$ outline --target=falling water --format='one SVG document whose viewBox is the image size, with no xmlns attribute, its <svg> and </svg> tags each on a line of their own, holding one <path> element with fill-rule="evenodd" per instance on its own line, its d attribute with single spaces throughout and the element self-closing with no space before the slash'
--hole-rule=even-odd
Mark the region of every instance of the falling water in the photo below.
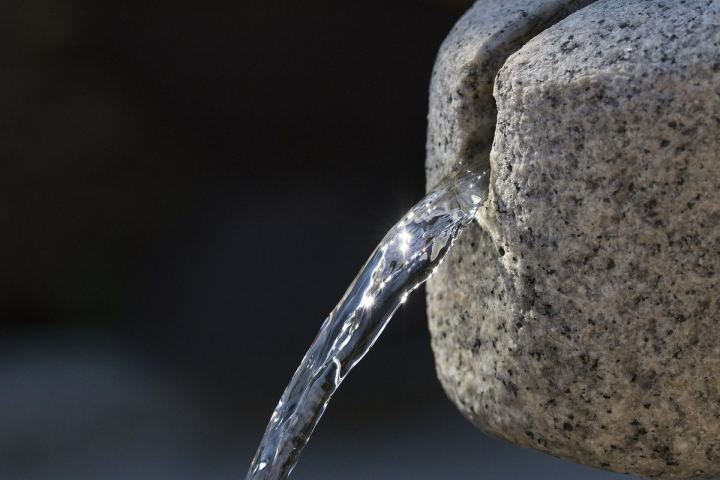
<svg viewBox="0 0 720 480">
<path fill-rule="evenodd" d="M 347 374 L 365 355 L 380 335 L 390 319 L 409 294 L 427 280 L 446 254 L 464 227 L 471 223 L 477 210 L 487 197 L 487 170 L 480 173 L 460 167 L 418 203 L 396 224 L 392 227 L 374 251 L 338 304 L 327 318 L 284 392 L 271 418 L 245 480 L 285 480 L 291 472 L 333 394 Z"/>
</svg>

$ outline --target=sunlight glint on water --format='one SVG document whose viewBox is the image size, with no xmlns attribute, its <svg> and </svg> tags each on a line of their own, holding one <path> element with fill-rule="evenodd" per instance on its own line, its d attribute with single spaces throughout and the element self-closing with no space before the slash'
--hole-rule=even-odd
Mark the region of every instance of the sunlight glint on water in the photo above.
<svg viewBox="0 0 720 480">
<path fill-rule="evenodd" d="M 386 235 L 372 254 L 338 304 L 325 321 L 282 396 L 271 418 L 245 480 L 283 480 L 287 478 L 324 411 L 331 397 L 347 374 L 368 351 L 380 335 L 390 319 L 409 294 L 427 280 L 443 258 L 465 226 L 471 223 L 478 209 L 487 197 L 487 171 L 477 172 L 462 169 L 446 178 L 430 193 L 413 207 Z"/>
</svg>

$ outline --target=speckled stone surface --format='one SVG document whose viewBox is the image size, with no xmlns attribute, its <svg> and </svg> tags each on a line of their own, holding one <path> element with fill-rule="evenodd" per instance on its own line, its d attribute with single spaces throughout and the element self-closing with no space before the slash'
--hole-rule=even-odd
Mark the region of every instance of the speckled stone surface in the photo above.
<svg viewBox="0 0 720 480">
<path fill-rule="evenodd" d="M 435 185 L 457 161 L 478 161 L 487 163 L 496 123 L 496 109 L 492 93 L 495 76 L 508 57 L 533 37 L 572 12 L 588 4 L 593 0 L 479 0 L 458 22 L 441 46 L 433 72 L 428 121 L 427 158 L 426 167 L 428 187 Z"/>
<path fill-rule="evenodd" d="M 504 63 L 496 79 L 497 119 L 490 159 L 492 169 L 490 201 L 479 214 L 480 227 L 467 231 L 428 286 L 428 310 L 439 377 L 447 393 L 463 413 L 481 429 L 511 441 L 594 466 L 646 476 L 678 479 L 720 475 L 720 112 L 720 1 L 602 0 L 585 7 L 537 35 Z M 477 75 L 477 89 L 463 64 L 447 67 L 444 62 L 466 62 L 485 51 L 484 36 L 467 23 L 479 22 L 477 29 L 487 29 L 477 5 L 444 45 L 432 85 L 428 158 L 429 185 L 459 157 L 486 152 L 488 124 L 476 118 L 492 111 L 490 98 L 468 99 L 468 92 L 486 95 L 486 76 Z M 440 102 L 453 88 L 459 97 Z"/>
</svg>

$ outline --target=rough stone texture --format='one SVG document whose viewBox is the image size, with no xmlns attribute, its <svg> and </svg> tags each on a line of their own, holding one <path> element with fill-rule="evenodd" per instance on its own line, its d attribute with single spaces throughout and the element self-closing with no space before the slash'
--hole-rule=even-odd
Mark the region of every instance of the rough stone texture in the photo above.
<svg viewBox="0 0 720 480">
<path fill-rule="evenodd" d="M 530 39 L 569 14 L 590 3 L 593 0 L 518 0 L 511 2 L 504 0 L 479 0 L 459 21 L 441 46 L 433 73 L 432 86 L 430 92 L 430 108 L 427 147 L 427 170 L 428 187 L 434 186 L 457 161 L 478 161 L 486 164 L 494 136 L 496 117 L 495 103 L 492 96 L 494 78 L 506 59 Z"/>
<path fill-rule="evenodd" d="M 511 441 L 594 466 L 653 477 L 686 478 L 720 475 L 720 132 L 720 1 L 601 0 L 584 8 L 537 35 L 507 61 L 496 78 L 497 122 L 491 154 L 490 199 L 478 218 L 482 227 L 468 230 L 428 286 L 428 308 L 439 377 L 451 400 L 481 429 Z M 450 68 L 445 62 L 461 62 L 486 49 L 482 33 L 466 33 L 486 13 L 477 4 L 444 45 L 432 85 L 428 161 L 429 185 L 466 151 L 484 152 L 487 123 L 475 118 L 487 114 L 491 99 L 468 99 L 466 91 L 486 95 L 486 77 L 478 76 L 477 89 L 461 64 Z M 438 100 L 451 89 L 460 97 L 445 105 Z"/>
</svg>

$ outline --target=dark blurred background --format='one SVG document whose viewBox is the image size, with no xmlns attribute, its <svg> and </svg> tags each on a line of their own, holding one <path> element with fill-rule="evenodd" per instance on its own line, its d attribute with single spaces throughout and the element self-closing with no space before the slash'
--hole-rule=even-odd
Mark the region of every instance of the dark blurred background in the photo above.
<svg viewBox="0 0 720 480">
<path fill-rule="evenodd" d="M 307 1 L 100 2 L 85 0 L 4 0 L 0 5 L 0 156 L 0 479 L 239 479 L 243 476 L 272 409 L 318 327 L 385 230 L 422 195 L 427 92 L 434 56 L 444 36 L 471 2 L 467 0 Z M 559 478 L 612 478 L 608 475 L 508 445 L 477 432 L 451 407 L 435 377 L 421 294 L 414 296 L 336 397 L 294 475 L 316 479 Z"/>
</svg>

